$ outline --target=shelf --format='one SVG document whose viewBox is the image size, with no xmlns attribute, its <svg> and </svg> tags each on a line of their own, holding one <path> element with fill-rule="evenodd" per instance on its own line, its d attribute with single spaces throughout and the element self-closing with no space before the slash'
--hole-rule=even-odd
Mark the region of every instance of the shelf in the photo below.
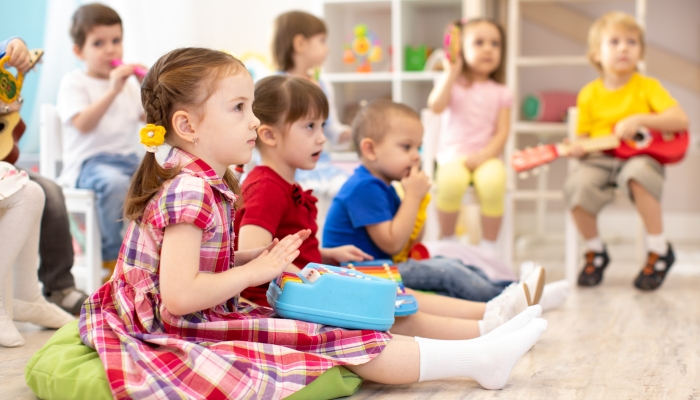
<svg viewBox="0 0 700 400">
<path fill-rule="evenodd" d="M 322 74 L 322 77 L 329 82 L 377 82 L 391 82 L 393 73 L 389 72 L 376 72 L 362 73 L 352 72 L 344 73 L 326 73 Z"/>
<path fill-rule="evenodd" d="M 401 72 L 398 76 L 401 81 L 427 81 L 431 82 L 441 75 L 443 73 L 440 71 L 421 71 L 413 72 L 407 71 L 405 72 Z"/>
<path fill-rule="evenodd" d="M 564 135 L 568 133 L 568 128 L 567 123 L 543 122 L 537 122 L 519 121 L 514 124 L 514 132 L 519 133 L 544 134 L 551 135 Z"/>
<path fill-rule="evenodd" d="M 516 59 L 516 65 L 523 67 L 533 67 L 570 66 L 575 66 L 588 65 L 590 60 L 585 56 L 538 56 L 524 57 L 522 56 Z"/>
<path fill-rule="evenodd" d="M 563 192 L 560 190 L 547 190 L 543 191 L 535 190 L 513 190 L 510 194 L 514 200 L 537 200 L 541 199 L 554 200 L 563 200 Z"/>
</svg>

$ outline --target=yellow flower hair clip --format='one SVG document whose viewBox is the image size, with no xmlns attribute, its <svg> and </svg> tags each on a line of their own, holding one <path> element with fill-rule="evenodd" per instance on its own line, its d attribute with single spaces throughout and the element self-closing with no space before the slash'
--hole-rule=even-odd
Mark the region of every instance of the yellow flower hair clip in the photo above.
<svg viewBox="0 0 700 400">
<path fill-rule="evenodd" d="M 163 126 L 151 124 L 148 124 L 140 130 L 140 143 L 143 144 L 147 152 L 156 153 L 159 146 L 161 146 L 164 142 L 166 131 Z"/>
</svg>

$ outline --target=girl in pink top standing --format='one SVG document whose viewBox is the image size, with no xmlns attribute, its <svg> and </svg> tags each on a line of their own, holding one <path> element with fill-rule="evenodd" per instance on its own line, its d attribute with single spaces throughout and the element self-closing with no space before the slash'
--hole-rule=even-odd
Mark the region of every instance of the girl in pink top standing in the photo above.
<svg viewBox="0 0 700 400">
<path fill-rule="evenodd" d="M 470 184 L 474 185 L 481 206 L 483 238 L 482 247 L 495 251 L 495 244 L 500 228 L 504 207 L 506 176 L 505 168 L 500 156 L 507 139 L 510 121 L 509 114 L 513 96 L 503 84 L 504 76 L 505 38 L 502 28 L 494 22 L 484 19 L 454 23 L 460 29 L 461 55 L 452 60 L 443 60 L 445 72 L 437 81 L 428 99 L 428 106 L 435 114 L 444 112 L 437 156 L 438 167 L 436 180 L 437 192 L 436 199 L 442 238 L 453 238 L 463 195 Z"/>
</svg>

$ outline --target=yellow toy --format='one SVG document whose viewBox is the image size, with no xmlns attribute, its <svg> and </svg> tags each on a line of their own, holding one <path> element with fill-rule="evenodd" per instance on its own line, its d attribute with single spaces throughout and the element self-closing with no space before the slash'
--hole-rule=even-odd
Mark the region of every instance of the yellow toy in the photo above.
<svg viewBox="0 0 700 400">
<path fill-rule="evenodd" d="M 374 32 L 370 31 L 366 24 L 359 24 L 354 27 L 354 36 L 349 43 L 344 44 L 343 62 L 347 64 L 359 63 L 356 72 L 371 72 L 371 63 L 375 63 L 382 60 L 382 53 L 381 44 Z"/>
</svg>

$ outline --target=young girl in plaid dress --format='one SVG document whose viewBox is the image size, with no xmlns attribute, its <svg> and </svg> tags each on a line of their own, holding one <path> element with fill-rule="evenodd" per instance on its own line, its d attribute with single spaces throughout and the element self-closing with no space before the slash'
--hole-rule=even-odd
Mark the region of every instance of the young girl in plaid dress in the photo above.
<svg viewBox="0 0 700 400">
<path fill-rule="evenodd" d="M 260 121 L 252 113 L 254 91 L 252 79 L 240 61 L 225 53 L 196 47 L 175 50 L 160 58 L 147 74 L 142 87 L 142 100 L 149 124 L 141 132 L 141 140 L 148 151 L 133 179 L 125 205 L 125 216 L 130 222 L 113 277 L 86 301 L 81 313 L 80 334 L 84 343 L 98 350 L 115 398 L 254 398 L 279 399 L 296 392 L 334 366 L 343 365 L 364 378 L 384 383 L 401 383 L 468 375 L 487 388 L 502 388 L 515 362 L 533 345 L 546 327 L 546 321 L 536 318 L 539 310 L 533 307 L 479 340 L 443 342 L 396 336 L 384 332 L 343 329 L 276 317 L 271 309 L 238 303 L 239 293 L 247 287 L 269 282 L 281 273 L 299 254 L 298 248 L 309 232 L 303 231 L 274 241 L 264 248 L 234 253 L 233 246 L 233 219 L 239 188 L 227 166 L 246 163 L 250 159 Z M 173 147 L 162 167 L 157 163 L 154 152 L 164 141 Z"/>
</svg>

